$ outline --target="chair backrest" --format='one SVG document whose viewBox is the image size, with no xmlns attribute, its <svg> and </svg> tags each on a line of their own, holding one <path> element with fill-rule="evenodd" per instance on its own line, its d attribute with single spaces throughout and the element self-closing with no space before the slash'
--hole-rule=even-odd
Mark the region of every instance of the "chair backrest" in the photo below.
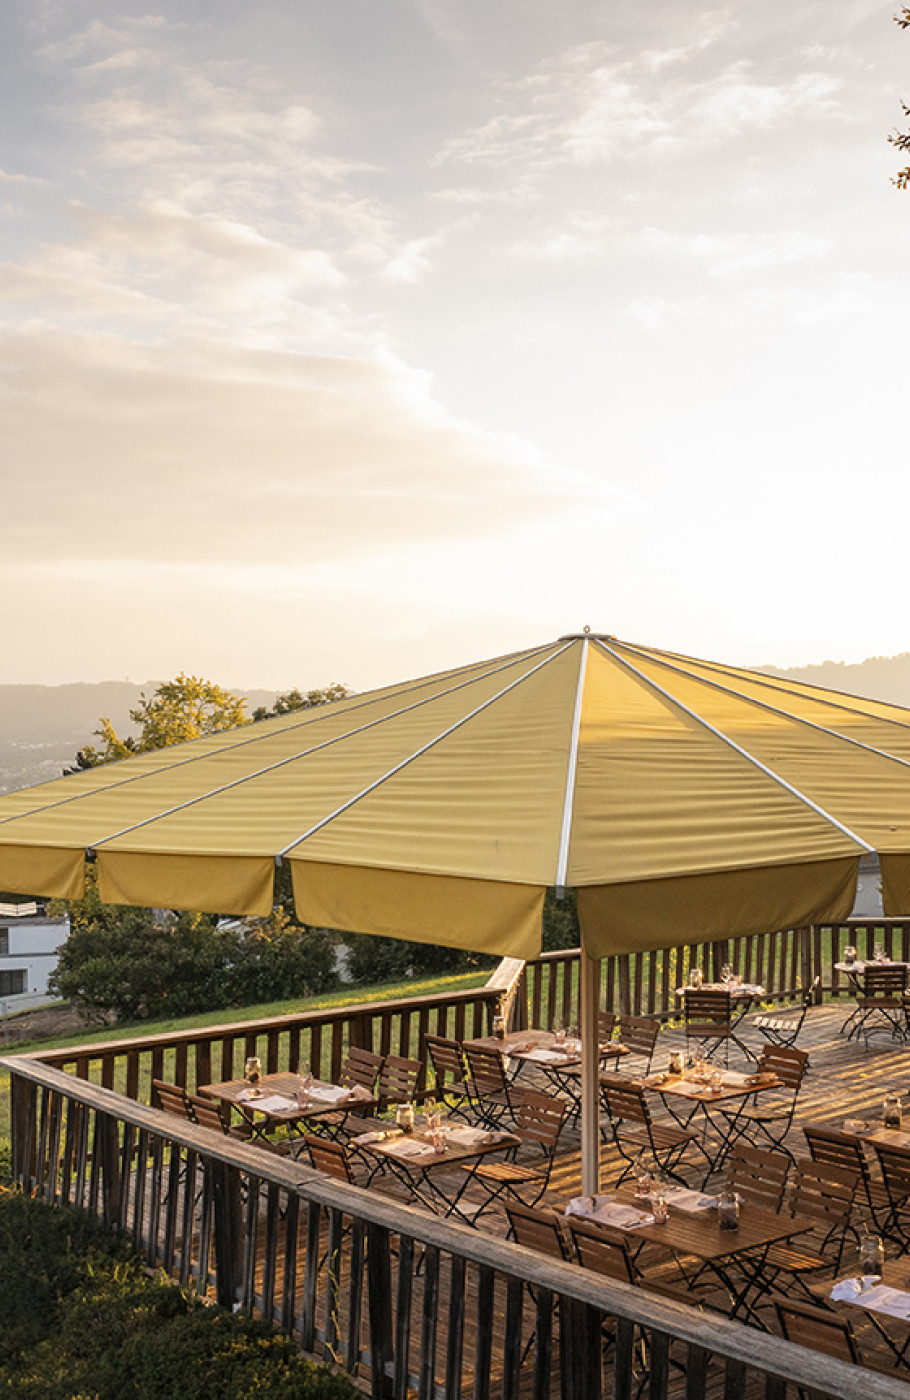
<svg viewBox="0 0 910 1400">
<path fill-rule="evenodd" d="M 461 1044 L 456 1040 L 427 1034 L 424 1041 L 433 1070 L 436 1089 L 441 1091 L 447 1084 L 464 1082 L 466 1074 Z"/>
<path fill-rule="evenodd" d="M 515 1101 L 513 1112 L 513 1131 L 524 1142 L 537 1144 L 547 1155 L 552 1155 L 556 1148 L 564 1117 L 568 1105 L 564 1099 L 531 1090 L 523 1090 L 518 1094 L 512 1094 Z"/>
<path fill-rule="evenodd" d="M 381 1104 L 391 1104 L 410 1101 L 415 1098 L 423 1067 L 420 1061 L 394 1055 L 387 1055 L 384 1059 L 378 1078 L 378 1094 Z"/>
<path fill-rule="evenodd" d="M 871 1144 L 879 1163 L 882 1177 L 890 1199 L 895 1203 L 905 1200 L 910 1196 L 910 1149 L 873 1140 Z"/>
<path fill-rule="evenodd" d="M 498 1051 L 465 1044 L 464 1051 L 476 1093 L 481 1097 L 494 1094 L 508 1094 L 508 1086 L 503 1055 Z"/>
<path fill-rule="evenodd" d="M 634 1054 L 643 1056 L 650 1062 L 660 1028 L 660 1022 L 652 1018 L 626 1015 L 622 1015 L 619 1020 L 619 1040 Z"/>
<path fill-rule="evenodd" d="M 804 995 L 802 1001 L 803 1011 L 807 1010 L 816 1003 L 816 996 L 821 983 L 821 975 L 817 974 Z"/>
<path fill-rule="evenodd" d="M 790 1166 L 789 1158 L 784 1154 L 751 1147 L 744 1144 L 737 1144 L 729 1161 L 727 1171 L 727 1187 L 737 1192 L 745 1202 L 775 1214 L 780 1210 L 784 1198 Z"/>
<path fill-rule="evenodd" d="M 151 1083 L 151 1106 L 164 1112 L 186 1120 L 187 1116 L 186 1099 L 186 1090 L 181 1087 L 154 1078 Z"/>
<path fill-rule="evenodd" d="M 600 1044 L 604 1044 L 612 1039 L 617 1020 L 616 1014 L 611 1011 L 598 1011 L 597 1015 L 598 1033 L 598 1037 Z"/>
<path fill-rule="evenodd" d="M 858 1171 L 864 1181 L 868 1179 L 869 1172 L 867 1159 L 860 1139 L 853 1135 L 817 1124 L 803 1123 L 802 1128 L 811 1157 L 815 1161 Z"/>
<path fill-rule="evenodd" d="M 345 1147 L 334 1140 L 313 1134 L 306 1137 L 306 1145 L 312 1166 L 325 1174 L 353 1185 L 353 1178 Z"/>
<path fill-rule="evenodd" d="M 570 1253 L 562 1227 L 561 1217 L 552 1212 L 534 1209 L 516 1202 L 507 1202 L 504 1206 L 510 1225 L 512 1235 L 516 1243 L 560 1260 L 569 1260 Z"/>
<path fill-rule="evenodd" d="M 357 1085 L 373 1093 L 384 1063 L 385 1057 L 367 1049 L 351 1045 L 346 1056 L 343 1073 L 350 1085 Z"/>
<path fill-rule="evenodd" d="M 640 1086 L 632 1081 L 622 1079 L 618 1076 L 603 1076 L 601 1080 L 601 1094 L 609 1114 L 614 1121 L 627 1120 L 645 1123 L 650 1130 L 651 1119 L 644 1092 Z"/>
<path fill-rule="evenodd" d="M 796 1164 L 789 1202 L 791 1213 L 813 1218 L 831 1234 L 839 1226 L 847 1227 L 860 1184 L 861 1174 L 858 1168 L 801 1158 Z"/>
<path fill-rule="evenodd" d="M 697 1034 L 706 1029 L 720 1033 L 729 1029 L 731 1021 L 731 995 L 728 989 L 702 988 L 684 988 L 684 1008 L 685 1028 L 687 1032 Z"/>
<path fill-rule="evenodd" d="M 625 1241 L 612 1236 L 598 1226 L 570 1216 L 568 1222 L 571 1236 L 578 1262 L 582 1267 L 590 1269 L 604 1276 L 632 1284 L 637 1282 L 635 1268 Z"/>
<path fill-rule="evenodd" d="M 780 1046 L 766 1043 L 762 1048 L 757 1071 L 764 1073 L 770 1072 L 775 1074 L 783 1086 L 794 1091 L 799 1090 L 809 1058 L 808 1053 L 791 1046 Z"/>
<path fill-rule="evenodd" d="M 187 1115 L 191 1121 L 200 1126 L 225 1134 L 229 1131 L 229 1124 L 220 1104 L 214 1100 L 201 1095 L 187 1093 L 186 1097 L 187 1107 Z"/>
<path fill-rule="evenodd" d="M 886 999 L 901 998 L 906 986 L 907 971 L 906 967 L 883 964 L 868 963 L 863 976 L 863 996 Z"/>
<path fill-rule="evenodd" d="M 786 1298 L 776 1297 L 775 1305 L 782 1334 L 789 1341 L 854 1364 L 861 1364 L 861 1358 L 849 1322 L 834 1312 L 797 1302 Z"/>
</svg>

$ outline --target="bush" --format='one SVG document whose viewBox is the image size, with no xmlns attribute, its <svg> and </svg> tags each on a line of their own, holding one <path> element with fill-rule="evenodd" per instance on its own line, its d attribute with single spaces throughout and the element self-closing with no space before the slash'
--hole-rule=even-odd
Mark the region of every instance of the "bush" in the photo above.
<svg viewBox="0 0 910 1400">
<path fill-rule="evenodd" d="M 214 916 L 188 913 L 157 917 L 148 909 L 102 904 L 92 880 L 83 900 L 65 907 L 71 919 L 71 932 L 59 951 L 59 963 L 49 982 L 52 990 L 75 1005 L 91 1019 L 129 1022 L 148 1017 L 179 1017 L 210 1010 L 324 992 L 335 983 L 333 942 L 326 931 L 302 927 L 279 906 L 268 919 L 238 921 L 219 927 Z"/>
<path fill-rule="evenodd" d="M 498 958 L 465 950 L 371 935 L 345 933 L 343 939 L 348 951 L 348 973 L 353 982 L 366 985 L 387 982 L 399 981 L 412 976 L 427 976 L 453 974 L 495 966 Z"/>
<path fill-rule="evenodd" d="M 290 1338 L 274 1333 L 266 1324 L 213 1307 L 165 1280 L 151 1279 L 127 1251 L 90 1220 L 67 1208 L 52 1208 L 14 1192 L 0 1192 L 0 1313 L 5 1318 L 0 1340 L 0 1391 L 34 1400 L 172 1400 L 296 1400 L 354 1400 L 358 1393 L 346 1378 L 303 1358 Z"/>
</svg>

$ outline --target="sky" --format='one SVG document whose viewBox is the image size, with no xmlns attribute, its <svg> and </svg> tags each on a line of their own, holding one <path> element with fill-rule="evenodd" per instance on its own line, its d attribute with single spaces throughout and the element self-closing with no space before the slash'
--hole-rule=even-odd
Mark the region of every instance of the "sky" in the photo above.
<svg viewBox="0 0 910 1400">
<path fill-rule="evenodd" d="M 0 683 L 143 680 L 191 672 L 234 687 L 374 686 L 540 643 L 583 628 L 742 665 L 851 661 L 910 650 L 904 584 L 908 506 L 906 378 L 910 197 L 890 182 L 902 161 L 887 141 L 910 94 L 910 37 L 892 22 L 896 6 L 856 0 L 766 0 L 765 5 L 567 0 L 5 0 L 0 10 L 0 586 L 5 603 Z"/>
</svg>

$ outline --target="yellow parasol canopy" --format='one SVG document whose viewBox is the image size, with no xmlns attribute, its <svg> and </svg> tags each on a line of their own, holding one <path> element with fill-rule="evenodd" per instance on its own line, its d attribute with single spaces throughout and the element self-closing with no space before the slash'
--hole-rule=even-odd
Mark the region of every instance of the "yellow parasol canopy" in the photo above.
<svg viewBox="0 0 910 1400">
<path fill-rule="evenodd" d="M 78 899 L 87 859 L 96 859 L 101 897 L 111 902 L 262 915 L 271 909 L 276 860 L 290 864 L 299 916 L 306 923 L 530 957 L 539 951 L 543 899 L 548 886 L 576 887 L 586 950 L 591 957 L 843 918 L 851 911 L 859 856 L 872 849 L 881 853 L 885 907 L 891 913 L 910 908 L 910 710 L 583 632 L 546 645 L 129 758 L 0 798 L 0 889 Z"/>
</svg>

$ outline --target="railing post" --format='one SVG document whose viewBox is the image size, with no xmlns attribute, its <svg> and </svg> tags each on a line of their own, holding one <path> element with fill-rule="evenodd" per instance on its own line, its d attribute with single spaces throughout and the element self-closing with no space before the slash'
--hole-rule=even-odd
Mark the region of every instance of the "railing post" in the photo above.
<svg viewBox="0 0 910 1400">
<path fill-rule="evenodd" d="M 581 1060 L 581 1114 L 582 1134 L 581 1153 L 582 1195 L 596 1195 L 600 1188 L 600 1136 L 598 1107 L 599 1099 L 599 1051 L 598 1018 L 600 990 L 600 960 L 591 957 L 582 949 L 580 960 L 580 1020 L 582 1041 Z"/>
<path fill-rule="evenodd" d="M 391 1366 L 393 1358 L 392 1283 L 389 1236 L 388 1230 L 372 1222 L 367 1222 L 368 1303 L 370 1330 L 370 1350 L 372 1377 L 372 1396 L 378 1400 L 391 1394 Z"/>
<path fill-rule="evenodd" d="M 13 1180 L 26 1192 L 33 1186 L 33 1177 L 37 1148 L 37 1108 L 38 1086 L 11 1074 L 11 1166 Z"/>
<path fill-rule="evenodd" d="M 231 1308 L 238 1296 L 242 1275 L 242 1221 L 239 1171 L 220 1161 L 212 1161 L 212 1176 L 214 1211 L 214 1244 L 217 1300 L 220 1305 Z M 187 1240 L 183 1248 L 190 1247 Z M 191 1183 L 186 1189 L 192 1189 Z"/>
</svg>

